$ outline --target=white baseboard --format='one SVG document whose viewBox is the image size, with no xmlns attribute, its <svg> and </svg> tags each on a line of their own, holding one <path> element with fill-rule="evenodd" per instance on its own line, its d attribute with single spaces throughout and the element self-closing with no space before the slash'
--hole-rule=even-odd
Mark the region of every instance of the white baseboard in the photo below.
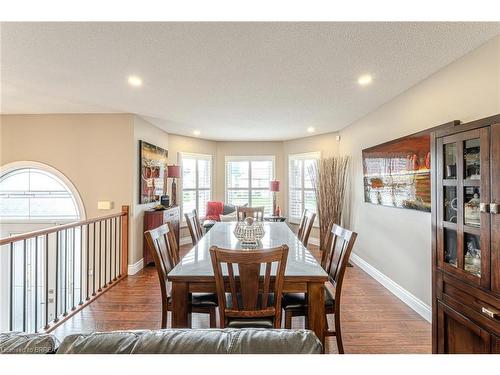
<svg viewBox="0 0 500 375">
<path fill-rule="evenodd" d="M 419 299 L 381 272 L 355 254 L 351 253 L 350 261 L 362 269 L 407 305 L 429 322 L 432 321 L 431 307 Z"/>
<path fill-rule="evenodd" d="M 131 265 L 128 265 L 128 275 L 133 275 L 140 271 L 144 266 L 143 261 L 144 263 L 143 259 L 141 259 L 135 263 Z"/>
<path fill-rule="evenodd" d="M 179 242 L 179 246 L 185 245 L 187 244 L 191 244 L 192 242 L 192 241 L 191 237 L 184 237 L 180 238 Z"/>
</svg>

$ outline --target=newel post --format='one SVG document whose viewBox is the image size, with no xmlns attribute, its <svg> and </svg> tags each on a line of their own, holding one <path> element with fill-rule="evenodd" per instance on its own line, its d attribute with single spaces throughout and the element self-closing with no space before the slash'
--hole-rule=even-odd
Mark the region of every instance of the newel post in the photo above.
<svg viewBox="0 0 500 375">
<path fill-rule="evenodd" d="M 128 255 L 129 233 L 129 206 L 125 204 L 122 208 L 121 231 L 122 235 L 121 242 L 122 257 L 121 272 L 122 276 L 128 275 Z"/>
</svg>

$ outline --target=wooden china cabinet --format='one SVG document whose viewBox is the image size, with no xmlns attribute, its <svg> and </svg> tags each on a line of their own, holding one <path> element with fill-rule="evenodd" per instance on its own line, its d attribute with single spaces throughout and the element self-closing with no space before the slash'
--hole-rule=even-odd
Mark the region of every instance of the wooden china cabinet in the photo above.
<svg viewBox="0 0 500 375">
<path fill-rule="evenodd" d="M 432 206 L 433 279 L 433 353 L 500 353 L 500 141 L 500 115 L 490 117 L 465 124 L 455 122 L 435 128 L 431 136 L 433 193 Z"/>
</svg>

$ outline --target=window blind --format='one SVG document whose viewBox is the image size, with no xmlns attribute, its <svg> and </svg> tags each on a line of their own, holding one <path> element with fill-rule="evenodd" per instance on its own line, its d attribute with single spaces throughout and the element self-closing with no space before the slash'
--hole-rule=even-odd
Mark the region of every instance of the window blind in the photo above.
<svg viewBox="0 0 500 375">
<path fill-rule="evenodd" d="M 205 217 L 207 202 L 211 200 L 212 192 L 212 155 L 185 153 L 180 153 L 181 169 L 181 181 L 182 197 L 181 202 L 182 216 L 184 219 L 184 214 L 196 209 L 200 218 Z"/>
<path fill-rule="evenodd" d="M 226 157 L 226 203 L 238 206 L 246 204 L 252 207 L 264 206 L 265 214 L 271 214 L 272 208 L 272 196 L 269 190 L 270 181 L 274 179 L 274 156 L 250 156 L 246 157 L 242 156 L 236 157 Z"/>
<path fill-rule="evenodd" d="M 316 201 L 316 196 L 313 184 L 314 179 L 311 173 L 320 157 L 320 152 L 312 152 L 314 153 L 293 154 L 289 154 L 288 182 L 289 187 L 288 202 L 289 220 L 293 223 L 299 223 L 304 209 L 307 209 L 314 212 L 317 212 Z"/>
</svg>

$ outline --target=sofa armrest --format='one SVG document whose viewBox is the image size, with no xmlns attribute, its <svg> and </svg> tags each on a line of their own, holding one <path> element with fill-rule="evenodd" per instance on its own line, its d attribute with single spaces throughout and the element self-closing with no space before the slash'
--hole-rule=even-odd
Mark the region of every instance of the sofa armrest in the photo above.
<svg viewBox="0 0 500 375">
<path fill-rule="evenodd" d="M 54 353 L 57 349 L 59 342 L 58 340 L 54 335 L 41 333 L 31 334 L 20 332 L 7 332 L 3 333 L 0 333 L 0 354 L 45 354 Z"/>
</svg>

